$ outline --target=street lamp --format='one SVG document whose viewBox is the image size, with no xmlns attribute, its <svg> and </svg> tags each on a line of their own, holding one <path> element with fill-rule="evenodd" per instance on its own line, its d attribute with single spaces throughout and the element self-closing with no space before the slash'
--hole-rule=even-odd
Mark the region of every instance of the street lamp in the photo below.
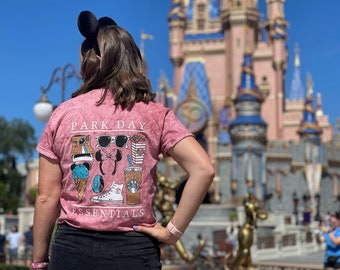
<svg viewBox="0 0 340 270">
<path fill-rule="evenodd" d="M 315 196 L 316 206 L 316 210 L 315 221 L 319 221 L 321 220 L 320 215 L 320 197 L 321 197 L 319 193 L 318 192 Z"/>
<path fill-rule="evenodd" d="M 40 99 L 34 106 L 33 110 L 36 117 L 42 122 L 47 122 L 49 119 L 55 107 L 48 99 L 46 94 L 54 83 L 61 83 L 61 89 L 62 97 L 61 102 L 65 102 L 65 97 L 66 81 L 71 78 L 76 77 L 77 79 L 81 79 L 77 72 L 75 67 L 71 64 L 67 64 L 63 67 L 57 67 L 53 72 L 49 83 L 47 87 L 41 87 L 42 95 Z"/>
<path fill-rule="evenodd" d="M 294 212 L 296 219 L 296 224 L 297 226 L 299 222 L 298 221 L 298 207 L 299 199 L 297 194 L 295 190 L 293 193 Z"/>
</svg>

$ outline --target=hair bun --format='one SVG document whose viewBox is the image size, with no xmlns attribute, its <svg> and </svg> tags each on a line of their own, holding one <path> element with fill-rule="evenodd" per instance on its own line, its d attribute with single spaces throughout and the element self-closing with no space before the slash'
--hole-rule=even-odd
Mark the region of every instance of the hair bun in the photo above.
<svg viewBox="0 0 340 270">
<path fill-rule="evenodd" d="M 99 24 L 97 19 L 95 15 L 92 12 L 88 11 L 83 11 L 79 14 L 78 19 L 78 28 L 81 34 L 86 38 L 90 38 L 94 37 L 97 33 L 98 28 Z"/>
</svg>

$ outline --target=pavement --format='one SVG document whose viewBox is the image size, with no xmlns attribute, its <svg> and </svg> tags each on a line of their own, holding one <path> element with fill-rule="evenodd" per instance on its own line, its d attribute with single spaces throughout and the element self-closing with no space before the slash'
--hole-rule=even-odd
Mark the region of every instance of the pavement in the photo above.
<svg viewBox="0 0 340 270">
<path fill-rule="evenodd" d="M 259 263 L 273 263 L 276 265 L 282 265 L 286 264 L 300 266 L 313 265 L 315 268 L 312 269 L 323 269 L 323 262 L 324 252 L 325 251 L 321 250 L 319 251 L 307 254 L 288 257 L 277 258 L 261 260 L 256 260 L 256 258 L 253 258 L 254 264 Z"/>
</svg>

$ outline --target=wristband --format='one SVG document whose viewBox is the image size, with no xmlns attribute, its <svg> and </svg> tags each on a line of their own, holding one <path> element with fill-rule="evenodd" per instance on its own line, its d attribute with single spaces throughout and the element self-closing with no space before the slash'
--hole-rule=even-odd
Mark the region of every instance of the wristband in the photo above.
<svg viewBox="0 0 340 270">
<path fill-rule="evenodd" d="M 43 269 L 47 269 L 48 268 L 48 264 L 50 263 L 47 262 L 32 262 L 31 265 L 31 270 Z"/>
<path fill-rule="evenodd" d="M 169 231 L 169 233 L 173 236 L 177 236 L 175 237 L 179 238 L 181 237 L 183 233 L 176 228 L 170 220 L 168 224 L 167 223 L 167 228 Z"/>
</svg>

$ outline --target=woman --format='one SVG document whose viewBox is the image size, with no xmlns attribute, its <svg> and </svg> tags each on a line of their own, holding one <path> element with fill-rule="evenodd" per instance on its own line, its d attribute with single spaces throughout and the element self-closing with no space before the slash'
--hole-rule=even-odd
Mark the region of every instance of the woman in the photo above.
<svg viewBox="0 0 340 270">
<path fill-rule="evenodd" d="M 161 269 L 159 243 L 172 245 L 177 242 L 194 216 L 213 180 L 214 170 L 209 158 L 206 153 L 192 135 L 179 121 L 171 110 L 153 101 L 155 96 L 152 92 L 149 81 L 143 73 L 143 62 L 140 52 L 130 34 L 115 23 L 112 19 L 105 17 L 98 20 L 90 11 L 80 12 L 78 20 L 78 27 L 82 35 L 86 38 L 81 47 L 81 73 L 83 80 L 82 86 L 73 94 L 71 99 L 58 106 L 52 115 L 43 133 L 37 148 L 39 154 L 39 181 L 34 220 L 34 254 L 32 269 L 130 269 Z M 159 154 L 172 157 L 186 172 L 189 178 L 175 213 L 171 220 L 165 228 L 156 222 L 153 204 L 156 193 L 156 170 Z M 58 226 L 49 261 L 49 244 L 56 219 Z"/>
<path fill-rule="evenodd" d="M 330 232 L 328 227 L 323 225 L 320 226 L 320 230 L 322 233 L 319 237 L 320 242 L 324 242 L 326 245 L 324 260 L 324 265 L 325 269 L 340 269 L 340 240 L 339 213 L 330 213 L 329 218 Z"/>
</svg>

